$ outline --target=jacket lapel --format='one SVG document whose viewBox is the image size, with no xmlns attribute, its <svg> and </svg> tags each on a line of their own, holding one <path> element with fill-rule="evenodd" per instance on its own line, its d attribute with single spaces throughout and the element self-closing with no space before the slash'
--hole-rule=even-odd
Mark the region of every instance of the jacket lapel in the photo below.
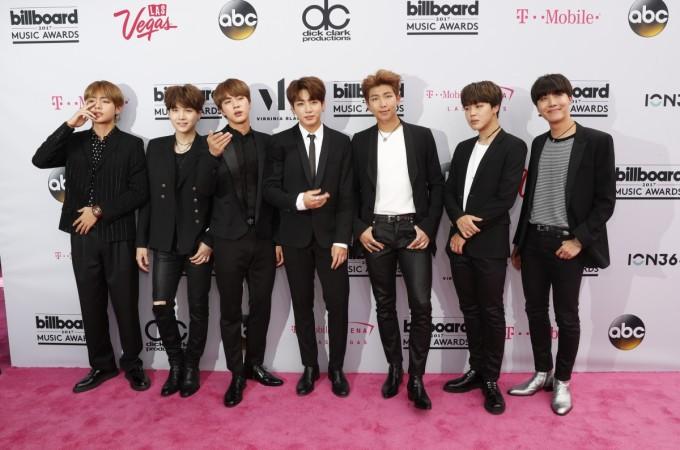
<svg viewBox="0 0 680 450">
<path fill-rule="evenodd" d="M 528 194 L 524 201 L 533 202 L 533 197 L 537 181 L 538 170 L 538 166 L 544 146 L 550 132 L 546 132 L 536 138 L 535 145 L 532 146 L 532 151 L 530 156 L 529 177 L 525 191 Z"/>
<path fill-rule="evenodd" d="M 567 175 L 567 179 L 565 187 L 565 204 L 569 205 L 571 192 L 576 179 L 577 172 L 583 156 L 586 144 L 583 134 L 583 129 L 577 122 L 576 127 L 576 131 L 574 137 L 574 141 L 570 156 Z"/>
<path fill-rule="evenodd" d="M 107 158 L 110 153 L 116 150 L 119 142 L 120 134 L 120 130 L 114 128 L 107 139 L 106 146 L 98 163 L 95 165 L 94 170 L 95 172 L 99 170 L 103 163 Z M 89 146 L 90 144 L 89 137 L 86 141 L 86 156 L 89 162 L 90 161 Z"/>
<path fill-rule="evenodd" d="M 418 170 L 417 158 L 416 153 L 416 143 L 414 142 L 410 127 L 407 123 L 402 121 L 403 130 L 406 152 L 407 164 L 408 168 L 409 178 L 413 189 L 415 192 L 415 181 L 417 176 Z"/>
<path fill-rule="evenodd" d="M 200 135 L 196 135 L 195 139 L 185 157 L 185 159 L 179 171 L 176 175 L 178 179 L 177 185 L 181 187 L 188 177 L 194 170 L 198 160 L 200 144 L 196 141 L 202 137 Z M 171 140 L 168 144 L 171 154 L 174 154 L 174 140 Z M 171 164 L 173 172 L 174 174 L 176 164 Z"/>
<path fill-rule="evenodd" d="M 263 181 L 264 171 L 267 155 L 267 151 L 263 135 L 253 130 L 257 150 L 258 168 L 256 203 L 255 216 L 256 221 L 258 220 L 262 198 L 262 190 L 261 186 Z"/>
<path fill-rule="evenodd" d="M 473 141 L 472 144 L 464 149 L 462 154 L 460 164 L 456 167 L 450 168 L 450 171 L 453 170 L 456 172 L 457 179 L 456 177 L 457 184 L 456 188 L 462 197 L 464 194 L 464 190 L 465 182 L 467 174 L 467 170 L 471 156 L 472 152 L 473 152 L 475 143 Z"/>
<path fill-rule="evenodd" d="M 506 133 L 501 129 L 498 135 L 493 140 L 485 152 L 479 164 L 474 176 L 473 181 L 470 188 L 470 193 L 474 190 L 476 182 L 479 178 L 477 174 L 483 173 L 484 168 L 488 163 L 490 159 L 494 156 L 506 135 Z"/>
<path fill-rule="evenodd" d="M 314 180 L 312 180 L 311 171 L 309 165 L 309 156 L 308 156 L 304 141 L 304 137 L 301 134 L 298 123 L 294 127 L 294 133 L 297 148 L 303 170 L 310 187 L 314 185 Z"/>
<path fill-rule="evenodd" d="M 239 201 L 239 205 L 242 209 L 244 203 L 243 194 L 241 188 L 242 184 L 241 175 L 235 149 L 235 145 L 233 139 L 227 146 L 223 154 L 223 158 L 228 168 L 232 178 L 233 186 L 236 195 Z M 222 132 L 231 132 L 231 129 L 225 128 Z"/>
<path fill-rule="evenodd" d="M 377 181 L 377 157 L 378 135 L 378 129 L 377 124 L 370 129 L 368 136 L 367 157 L 367 174 L 369 179 L 372 183 L 375 189 Z"/>
<path fill-rule="evenodd" d="M 330 141 L 331 137 L 327 127 L 325 125 L 321 125 L 324 127 L 324 136 L 321 149 L 321 152 L 319 156 L 319 160 L 314 186 L 314 188 L 318 188 L 322 182 L 327 163 L 329 150 L 330 152 L 331 145 Z"/>
</svg>

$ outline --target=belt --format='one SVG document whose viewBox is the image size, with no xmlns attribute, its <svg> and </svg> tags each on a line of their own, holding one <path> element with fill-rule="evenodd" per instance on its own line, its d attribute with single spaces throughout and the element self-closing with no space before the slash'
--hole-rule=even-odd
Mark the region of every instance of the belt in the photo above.
<svg viewBox="0 0 680 450">
<path fill-rule="evenodd" d="M 255 218 L 251 218 L 253 217 L 246 219 L 246 223 L 250 226 L 256 225 L 255 224 Z"/>
<path fill-rule="evenodd" d="M 532 228 L 539 232 L 544 233 L 554 234 L 562 236 L 567 236 L 571 234 L 569 229 L 555 226 L 539 224 L 529 224 Z"/>
<path fill-rule="evenodd" d="M 415 219 L 415 214 L 388 215 L 374 214 L 374 220 L 378 222 L 394 223 L 395 222 L 413 222 Z"/>
</svg>

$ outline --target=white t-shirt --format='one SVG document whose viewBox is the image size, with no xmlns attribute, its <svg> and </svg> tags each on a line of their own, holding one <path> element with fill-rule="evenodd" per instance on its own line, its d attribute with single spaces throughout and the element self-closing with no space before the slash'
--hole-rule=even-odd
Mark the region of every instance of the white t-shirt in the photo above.
<svg viewBox="0 0 680 450">
<path fill-rule="evenodd" d="M 483 157 L 490 144 L 484 145 L 477 142 L 475 145 L 470 157 L 467 168 L 464 186 L 463 205 L 463 209 L 465 212 L 468 197 L 476 172 Z"/>
<path fill-rule="evenodd" d="M 401 125 L 385 140 L 378 132 L 376 198 L 375 202 L 374 213 L 384 215 L 395 215 L 415 213 L 412 188 L 409 177 L 403 128 Z"/>
</svg>

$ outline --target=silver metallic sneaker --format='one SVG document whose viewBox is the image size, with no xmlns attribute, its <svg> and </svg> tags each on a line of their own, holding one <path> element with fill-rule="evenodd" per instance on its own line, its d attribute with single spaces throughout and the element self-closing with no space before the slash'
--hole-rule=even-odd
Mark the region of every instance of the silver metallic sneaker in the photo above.
<svg viewBox="0 0 680 450">
<path fill-rule="evenodd" d="M 554 382 L 554 390 L 551 405 L 553 412 L 558 415 L 565 415 L 570 412 L 573 406 L 571 394 L 569 388 L 569 381 L 562 381 L 555 379 Z"/>
<path fill-rule="evenodd" d="M 535 372 L 531 379 L 525 382 L 515 386 L 508 390 L 508 395 L 521 396 L 529 396 L 533 395 L 538 391 L 542 389 L 546 391 L 551 391 L 553 388 L 553 371 L 547 372 Z"/>
</svg>

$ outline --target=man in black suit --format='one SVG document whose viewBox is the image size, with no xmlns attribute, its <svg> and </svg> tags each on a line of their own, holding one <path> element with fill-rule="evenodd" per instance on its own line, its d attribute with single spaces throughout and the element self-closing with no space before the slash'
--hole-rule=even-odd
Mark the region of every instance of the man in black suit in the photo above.
<svg viewBox="0 0 680 450">
<path fill-rule="evenodd" d="M 616 199 L 614 149 L 612 137 L 606 133 L 579 125 L 571 117 L 572 87 L 568 79 L 559 73 L 539 77 L 531 88 L 531 97 L 539 113 L 549 124 L 551 130 L 533 139 L 524 199 L 515 237 L 512 261 L 514 267 L 521 270 L 523 286 L 536 372 L 531 379 L 509 390 L 510 395 L 531 396 L 540 389 L 553 390 L 552 411 L 559 415 L 565 415 L 573 408 L 569 383 L 580 340 L 579 291 L 584 267 L 606 268 L 609 264 L 609 256 L 606 223 L 613 213 Z M 548 312 L 551 287 L 559 336 L 554 375 L 551 347 L 551 326 Z"/>
<path fill-rule="evenodd" d="M 396 270 L 398 261 L 406 285 L 411 316 L 409 344 L 409 368 L 408 397 L 419 409 L 431 409 L 431 402 L 425 390 L 423 380 L 431 336 L 431 312 L 432 256 L 435 251 L 435 238 L 441 214 L 444 181 L 432 132 L 428 129 L 401 121 L 397 114 L 400 97 L 400 78 L 398 74 L 380 69 L 375 75 L 368 76 L 362 83 L 363 94 L 369 109 L 377 119 L 377 124 L 354 135 L 352 141 L 356 203 L 354 221 L 354 234 L 366 250 L 367 266 L 376 303 L 378 325 L 383 346 L 389 366 L 387 379 L 382 387 L 382 396 L 387 399 L 396 395 L 402 380 L 402 346 L 396 309 Z"/>
<path fill-rule="evenodd" d="M 66 188 L 59 229 L 71 234 L 72 261 L 79 297 L 91 370 L 72 390 L 77 393 L 92 389 L 118 374 L 114 352 L 110 341 L 107 309 L 109 295 L 116 316 L 123 354 L 119 362 L 132 388 L 140 391 L 150 388 L 150 382 L 143 370 L 142 363 L 138 356 L 142 348 L 142 343 L 138 307 L 138 274 L 135 262 L 135 210 L 148 200 L 147 174 L 142 140 L 118 129 L 115 125 L 116 117 L 122 109 L 124 101 L 123 94 L 117 86 L 107 81 L 95 81 L 85 89 L 85 106 L 47 138 L 34 155 L 33 164 L 41 169 L 65 166 Z M 88 120 L 92 122 L 91 130 L 74 133 L 74 129 L 84 125 Z"/>
<path fill-rule="evenodd" d="M 461 92 L 461 100 L 469 126 L 479 135 L 459 143 L 454 151 L 444 192 L 444 202 L 451 224 L 447 251 L 450 261 L 453 282 L 459 299 L 459 305 L 464 317 L 470 355 L 470 370 L 461 377 L 447 382 L 444 386 L 446 392 L 464 392 L 481 387 L 485 398 L 484 407 L 491 414 L 501 414 L 505 409 L 505 403 L 497 384 L 500 373 L 505 341 L 505 322 L 503 298 L 507 259 L 510 255 L 509 236 L 509 210 L 514 204 L 520 185 L 527 149 L 524 142 L 501 129 L 498 119 L 502 98 L 501 88 L 489 80 L 466 85 Z"/>
<path fill-rule="evenodd" d="M 229 123 L 221 132 L 210 133 L 207 139 L 209 151 L 199 162 L 197 188 L 202 195 L 214 196 L 209 232 L 214 242 L 214 266 L 220 298 L 220 328 L 228 368 L 232 373 L 232 379 L 224 398 L 225 406 L 232 407 L 241 403 L 247 377 L 267 386 L 281 386 L 283 381 L 267 371 L 263 366 L 276 266 L 283 263 L 280 248 L 274 246 L 273 233 L 275 210 L 262 199 L 262 184 L 267 148 L 271 136 L 252 129 L 250 123 L 250 89 L 246 83 L 237 79 L 227 79 L 215 88 L 212 97 Z M 247 339 L 245 359 L 241 348 L 243 280 L 249 284 L 249 311 L 247 323 Z"/>
<path fill-rule="evenodd" d="M 153 311 L 157 328 L 168 357 L 170 368 L 167 380 L 161 388 L 161 396 L 169 396 L 179 391 L 182 397 L 192 396 L 200 387 L 199 362 L 204 350 L 208 329 L 209 294 L 212 268 L 210 261 L 212 242 L 206 234 L 210 216 L 211 198 L 199 194 L 196 187 L 197 165 L 200 158 L 208 153 L 205 138 L 197 134 L 195 128 L 200 118 L 205 99 L 203 92 L 193 85 L 170 86 L 165 93 L 165 102 L 170 120 L 175 130 L 174 134 L 149 141 L 146 154 L 150 188 L 150 201 L 140 209 L 137 232 L 137 263 L 141 270 L 149 272 L 148 247 L 153 251 L 152 283 Z M 175 298 L 182 273 L 186 274 L 190 322 L 186 353 L 182 348 L 182 340 L 175 313 Z"/>
<path fill-rule="evenodd" d="M 352 232 L 352 173 L 350 141 L 348 137 L 322 124 L 321 117 L 324 108 L 325 86 L 318 77 L 304 77 L 289 83 L 287 98 L 299 121 L 295 126 L 272 137 L 265 184 L 265 198 L 280 210 L 278 241 L 282 243 L 295 320 L 295 328 L 304 369 L 296 388 L 298 395 L 306 395 L 313 391 L 315 382 L 319 377 L 318 354 L 313 307 L 314 303 L 314 272 L 318 273 L 328 314 L 329 354 L 328 376 L 332 384 L 332 392 L 341 398 L 349 395 L 350 386 L 342 370 L 347 343 L 349 282 L 346 260 Z"/>
</svg>

